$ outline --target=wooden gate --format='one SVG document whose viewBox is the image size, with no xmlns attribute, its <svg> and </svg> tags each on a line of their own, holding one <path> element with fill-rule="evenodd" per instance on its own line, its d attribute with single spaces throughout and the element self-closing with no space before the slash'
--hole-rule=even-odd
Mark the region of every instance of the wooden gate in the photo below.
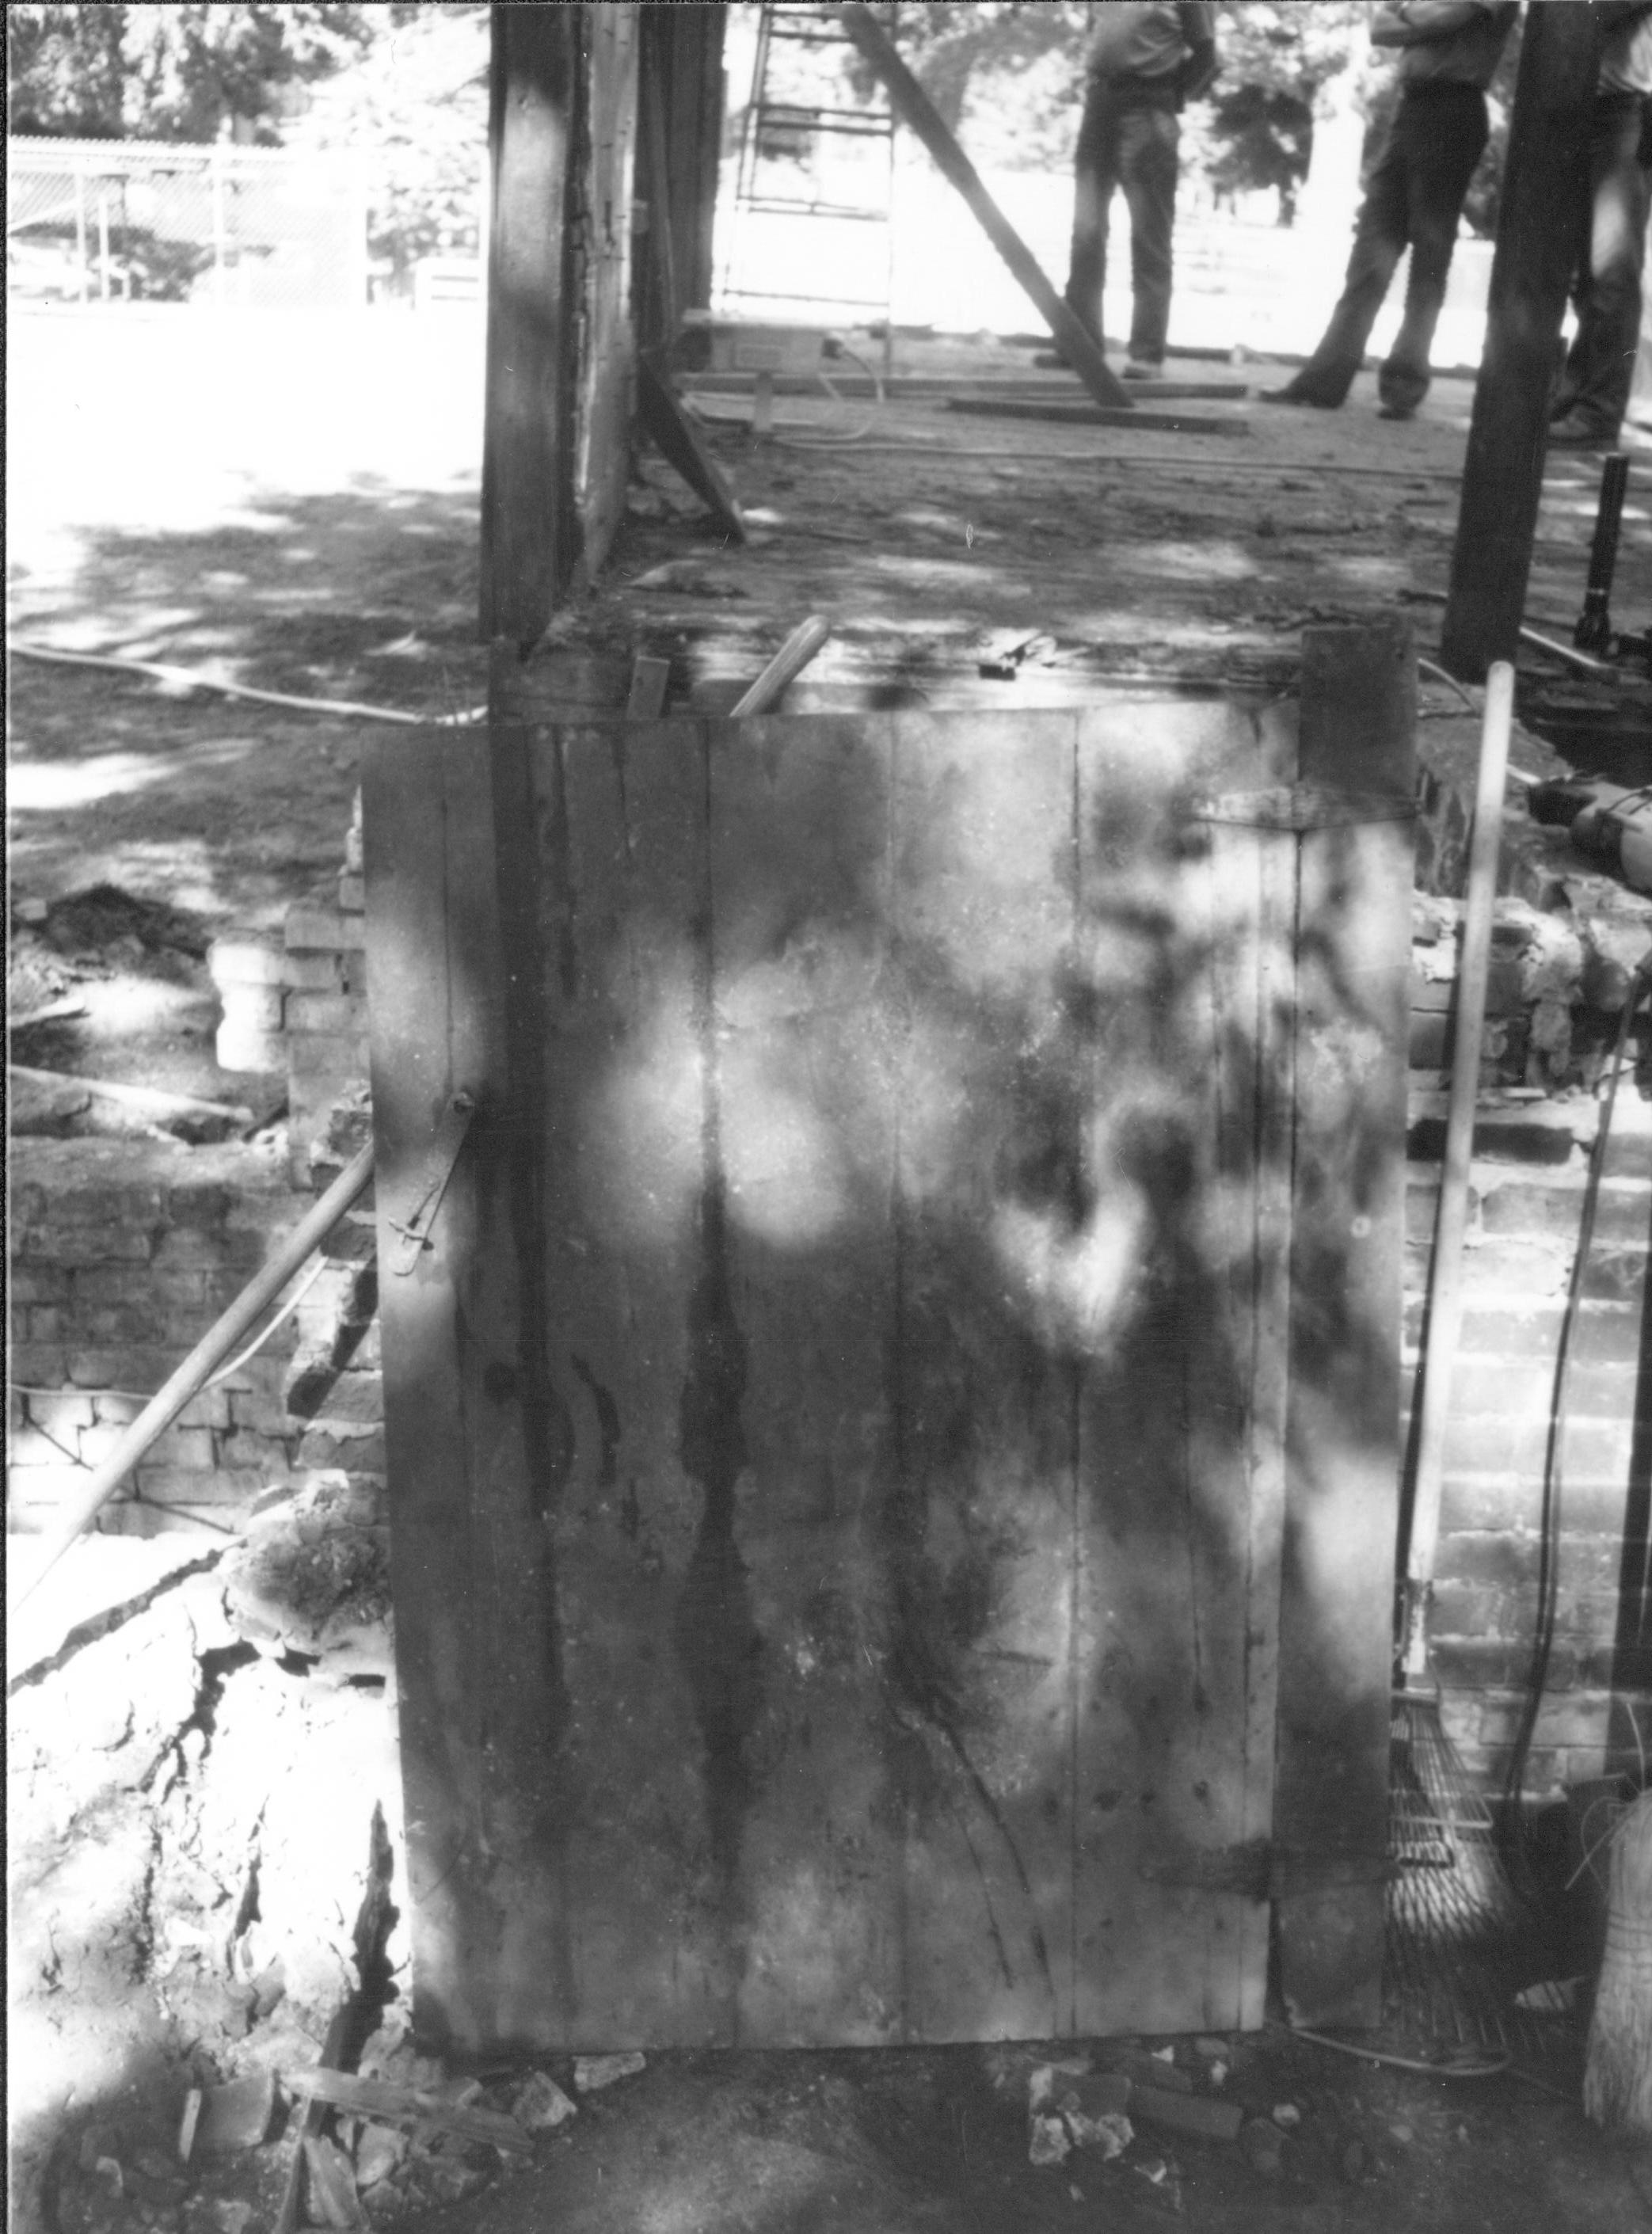
<svg viewBox="0 0 1652 2234">
<path fill-rule="evenodd" d="M 1255 2026 L 1262 2014 L 1271 1903 L 1300 2014 L 1375 2017 L 1395 1484 L 1409 791 L 1408 656 L 1392 634 L 1313 631 L 1300 709 L 1159 700 L 1055 713 L 520 727 L 375 748 L 366 773 L 366 846 L 381 1274 L 403 1754 L 421 2029 L 465 2048 L 895 2042 Z"/>
</svg>

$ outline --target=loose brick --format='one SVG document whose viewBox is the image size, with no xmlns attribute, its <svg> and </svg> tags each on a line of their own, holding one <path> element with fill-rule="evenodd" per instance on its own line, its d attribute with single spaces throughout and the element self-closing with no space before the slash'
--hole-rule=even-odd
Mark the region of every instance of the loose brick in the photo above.
<svg viewBox="0 0 1652 2234">
<path fill-rule="evenodd" d="M 1486 1233 L 1534 1238 L 1551 1237 L 1574 1249 L 1581 1230 L 1585 1191 L 1580 1183 L 1543 1186 L 1510 1183 L 1487 1189 L 1480 1200 L 1480 1225 Z M 1652 1215 L 1652 1191 L 1621 1184 L 1603 1186 L 1597 1192 L 1594 1231 L 1595 1244 L 1618 1242 L 1645 1249 Z"/>
<path fill-rule="evenodd" d="M 1431 1636 L 1430 1661 L 1441 1684 L 1470 1688 L 1517 1682 L 1525 1676 L 1531 1662 L 1531 1642 L 1510 1639 Z M 1557 1668 L 1554 1679 L 1558 1683 L 1562 1679 L 1562 1672 Z M 1554 1656 L 1557 1662 L 1562 1656 L 1558 1648 Z"/>
<path fill-rule="evenodd" d="M 1483 1114 L 1476 1120 L 1472 1153 L 1476 1159 L 1560 1167 L 1570 1162 L 1577 1149 L 1569 1124 L 1537 1121 L 1518 1111 Z M 1407 1155 L 1414 1163 L 1437 1164 L 1443 1159 L 1446 1133 L 1445 1116 L 1423 1115 L 1414 1120 L 1407 1134 Z"/>
<path fill-rule="evenodd" d="M 294 1077 L 312 1080 L 323 1076 L 339 1081 L 341 1086 L 366 1081 L 368 1065 L 365 1035 L 336 1033 L 322 1034 L 299 1033 L 290 1036 L 290 1056 Z"/>
<path fill-rule="evenodd" d="M 67 1340 L 73 1324 L 68 1314 L 58 1306 L 29 1305 L 19 1313 L 21 1326 L 19 1329 L 24 1341 L 41 1344 L 60 1342 Z"/>
<path fill-rule="evenodd" d="M 348 918 L 351 914 L 361 915 L 365 906 L 364 881 L 361 873 L 347 868 L 339 875 L 337 897 L 339 910 Z"/>
<path fill-rule="evenodd" d="M 312 903 L 301 903 L 289 910 L 284 924 L 284 942 L 287 951 L 359 951 L 364 944 L 364 917 Z"/>
<path fill-rule="evenodd" d="M 1481 1534 L 1453 1533 L 1441 1536 L 1437 1551 L 1436 1573 L 1440 1579 L 1477 1584 L 1525 1596 L 1535 1584 L 1540 1549 L 1535 1536 L 1504 1532 Z"/>
<path fill-rule="evenodd" d="M 290 993 L 335 993 L 348 990 L 349 973 L 345 954 L 338 951 L 317 952 L 289 951 L 284 957 L 284 982 Z"/>
<path fill-rule="evenodd" d="M 226 1399 L 229 1418 L 225 1424 L 238 1432 L 279 1437 L 292 1432 L 292 1426 L 281 1397 L 261 1392 L 244 1391 L 231 1389 L 217 1392 Z"/>
<path fill-rule="evenodd" d="M 213 941 L 208 949 L 207 967 L 213 983 L 221 988 L 232 986 L 278 986 L 283 981 L 284 948 L 274 940 L 250 937 L 226 937 Z"/>
<path fill-rule="evenodd" d="M 382 1431 L 369 1427 L 359 1434 L 318 1429 L 307 1431 L 296 1448 L 295 1465 L 302 1469 L 320 1471 L 337 1469 L 349 1473 L 382 1475 L 387 1468 Z"/>
<path fill-rule="evenodd" d="M 225 1225 L 235 1198 L 235 1191 L 220 1183 L 206 1179 L 181 1179 L 168 1189 L 166 1207 L 166 1218 L 173 1227 L 189 1227 L 202 1231 L 218 1230 Z"/>
<path fill-rule="evenodd" d="M 310 1387 L 297 1387 L 289 1393 L 289 1404 L 296 1416 L 317 1422 L 374 1423 L 383 1418 L 382 1383 L 377 1373 L 347 1371 L 339 1373 L 330 1383 L 319 1380 Z"/>
<path fill-rule="evenodd" d="M 70 1275 L 68 1266 L 27 1258 L 19 1248 L 14 1247 L 14 1258 L 7 1287 L 11 1305 L 55 1305 L 67 1299 L 70 1292 Z"/>
<path fill-rule="evenodd" d="M 76 1430 L 93 1426 L 96 1418 L 95 1400 L 90 1395 L 72 1388 L 44 1394 L 30 1394 L 27 1400 L 27 1417 L 29 1422 L 75 1449 Z"/>
<path fill-rule="evenodd" d="M 1647 1289 L 1648 1255 L 1644 1247 L 1630 1249 L 1618 1244 L 1600 1245 L 1597 1241 L 1591 1248 L 1580 1285 L 1582 1296 L 1592 1300 L 1640 1303 Z"/>
<path fill-rule="evenodd" d="M 225 1466 L 200 1469 L 156 1464 L 140 1466 L 137 1479 L 144 1499 L 151 1503 L 222 1506 L 251 1503 L 282 1475 L 277 1466 Z"/>
<path fill-rule="evenodd" d="M 49 1226 L 33 1229 L 23 1234 L 17 1246 L 24 1260 L 36 1264 L 55 1264 L 74 1269 L 124 1264 L 142 1264 L 149 1258 L 152 1240 L 148 1231 L 127 1227 Z"/>
<path fill-rule="evenodd" d="M 58 1436 L 32 1422 L 21 1428 L 11 1440 L 7 1453 L 8 1466 L 21 1469 L 66 1469 L 78 1473 L 78 1428 Z"/>
<path fill-rule="evenodd" d="M 26 1342 L 13 1343 L 10 1361 L 10 1375 L 16 1382 L 32 1386 L 54 1388 L 68 1381 L 68 1355 L 62 1344 Z"/>
<path fill-rule="evenodd" d="M 365 1003 L 359 996 L 338 992 L 293 992 L 288 997 L 286 1024 L 291 1034 L 330 1035 L 360 1040 L 368 1029 Z"/>
</svg>

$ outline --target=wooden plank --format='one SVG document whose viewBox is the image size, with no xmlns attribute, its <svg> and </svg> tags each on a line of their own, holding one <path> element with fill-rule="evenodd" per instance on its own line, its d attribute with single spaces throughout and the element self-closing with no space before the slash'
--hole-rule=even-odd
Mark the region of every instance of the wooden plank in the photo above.
<svg viewBox="0 0 1652 2234">
<path fill-rule="evenodd" d="M 705 1132 L 709 1041 L 707 742 L 697 724 L 639 724 L 540 730 L 532 740 L 532 795 L 523 818 L 538 864 L 545 950 L 539 1047 L 545 1325 L 542 1342 L 561 1421 L 562 1481 L 548 1516 L 563 1607 L 569 1734 L 556 1773 L 565 1840 L 546 1915 L 568 1956 L 561 1995 L 548 1996 L 532 1962 L 524 1989 L 539 1998 L 535 2022 L 560 2046 L 595 2049 L 737 2040 L 743 1925 L 737 1873 L 728 1865 L 743 1767 L 741 1694 L 707 1696 L 697 1550 L 701 1517 L 695 1377 L 716 1379 L 698 1276 L 709 1153 Z"/>
<path fill-rule="evenodd" d="M 1541 495 L 1548 410 L 1560 332 L 1588 190 L 1588 154 L 1600 37 L 1599 10 L 1544 5 L 1526 11 L 1490 285 L 1485 346 L 1473 401 L 1440 656 L 1445 666 L 1464 680 L 1482 682 L 1492 661 L 1516 659 Z"/>
<path fill-rule="evenodd" d="M 571 576 L 578 545 L 574 488 L 574 340 L 567 297 L 565 234 L 578 95 L 581 9 L 496 5 L 492 11 L 489 143 L 492 179 L 482 493 L 481 634 L 486 640 L 506 637 L 525 649 L 541 635 Z"/>
<path fill-rule="evenodd" d="M 622 519 L 630 462 L 636 341 L 630 317 L 631 207 L 637 102 L 637 7 L 635 0 L 605 0 L 604 5 L 582 4 L 580 121 L 577 157 L 581 179 L 575 243 L 582 307 L 576 426 L 576 496 L 579 524 L 578 577 L 588 583 L 602 566 Z"/>
<path fill-rule="evenodd" d="M 1277 1905 L 1282 1988 L 1294 2020 L 1310 2025 L 1372 2025 L 1381 2018 L 1383 1889 L 1379 1878 L 1348 1883 L 1348 1864 L 1380 1865 L 1386 1852 L 1394 1561 L 1398 1520 L 1401 1302 L 1411 848 L 1415 667 L 1404 624 L 1304 630 L 1299 773 L 1302 782 L 1392 799 L 1396 819 L 1310 830 L 1302 837 L 1299 870 L 1288 1500 L 1283 1594 L 1276 1839 L 1311 1870 L 1317 1859 L 1330 1883 L 1283 1896 Z"/>
<path fill-rule="evenodd" d="M 689 1469 L 697 1512 L 692 1570 L 697 1644 L 686 1669 L 702 1734 L 714 1825 L 742 1917 L 738 2035 L 754 2041 L 881 2045 L 909 2035 L 901 1813 L 891 1793 L 884 1681 L 891 1647 L 885 1519 L 893 1493 L 894 1441 L 886 1383 L 898 1341 L 895 1240 L 888 1212 L 894 1186 L 897 1075 L 904 1018 L 892 987 L 891 741 L 884 723 L 756 720 L 718 725 L 710 741 L 706 1186 L 696 1250 L 698 1462 Z M 736 1775 L 716 1762 L 735 1724 L 742 1731 Z M 719 1363 L 739 1356 L 740 1395 Z"/>
<path fill-rule="evenodd" d="M 553 1721 L 536 1627 L 541 1547 L 502 1485 L 526 1473 L 520 1410 L 512 1401 L 518 1329 L 509 1227 L 506 1077 L 487 739 L 465 735 L 404 738 L 369 750 L 362 778 L 380 1265 L 396 1256 L 394 1223 L 421 1186 L 452 1096 L 463 1089 L 479 1104 L 428 1246 L 409 1274 L 383 1273 L 381 1287 L 404 1784 L 409 1819 L 418 1826 L 410 1849 L 419 2025 L 428 2038 L 465 2038 L 474 2027 L 474 1996 L 487 1993 L 500 1920 L 487 1887 L 493 1858 L 512 1846 L 525 1795 L 502 1772 L 519 1759 L 525 1730 L 539 1744 Z"/>
<path fill-rule="evenodd" d="M 1281 1081 L 1270 1072 L 1268 960 L 1289 953 L 1289 922 L 1269 928 L 1280 873 L 1255 833 L 1188 828 L 1182 811 L 1191 792 L 1255 784 L 1270 769 L 1277 742 L 1219 706 L 1154 708 L 1152 761 L 1121 709 L 1086 716 L 1078 798 L 1082 854 L 1077 983 L 1095 1021 L 1088 1052 L 1091 1111 L 1084 1166 L 1090 1310 L 1079 1401 L 1078 1690 L 1075 1742 L 1079 2031 L 1221 2029 L 1259 2022 L 1266 1982 L 1266 1907 L 1254 1890 L 1223 1889 L 1208 1860 L 1271 1830 L 1272 1660 L 1283 1485 L 1276 1422 L 1283 1382 L 1283 1253 L 1277 1210 L 1283 1163 L 1258 1127 L 1277 1124 Z"/>
<path fill-rule="evenodd" d="M 947 410 L 982 417 L 1113 426 L 1128 426 L 1142 431 L 1169 431 L 1192 434 L 1244 435 L 1250 432 L 1250 421 L 1234 415 L 1221 416 L 1137 408 L 1112 408 L 1088 402 L 1019 397 L 987 397 L 954 395 L 946 399 Z"/>
<path fill-rule="evenodd" d="M 897 114 L 921 141 L 950 183 L 959 192 L 1012 274 L 1044 318 L 1060 349 L 1099 404 L 1124 411 L 1131 408 L 1130 394 L 1108 369 L 1101 349 L 1053 287 L 1037 261 L 986 189 L 979 175 L 897 51 L 871 10 L 859 0 L 852 0 L 836 11 L 846 33 L 887 90 Z"/>
<path fill-rule="evenodd" d="M 897 1091 L 898 1347 L 891 1361 L 897 1474 L 884 1525 L 891 1624 L 885 1678 L 892 1774 L 906 1826 L 905 1926 L 913 2032 L 922 2039 L 1046 2037 L 1074 2025 L 1069 1575 L 1074 1530 L 1073 1374 L 1047 1258 L 1059 1225 L 1072 1119 L 1059 991 L 1074 926 L 1074 718 L 1031 715 L 1014 730 L 993 716 L 899 719 L 894 774 L 894 926 L 909 1020 Z"/>
<path fill-rule="evenodd" d="M 733 490 L 683 409 L 661 361 L 645 353 L 638 360 L 638 397 L 642 422 L 648 434 L 678 474 L 712 511 L 731 540 L 742 544 L 748 537 L 743 516 Z"/>
</svg>

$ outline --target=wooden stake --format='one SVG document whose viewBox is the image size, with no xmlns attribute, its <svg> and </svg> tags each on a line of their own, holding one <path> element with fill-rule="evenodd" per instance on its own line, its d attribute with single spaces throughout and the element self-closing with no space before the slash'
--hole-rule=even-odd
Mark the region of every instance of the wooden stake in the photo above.
<svg viewBox="0 0 1652 2234">
<path fill-rule="evenodd" d="M 1475 392 L 1441 651 L 1442 663 L 1459 679 L 1480 682 L 1492 661 L 1514 659 L 1526 592 L 1544 464 L 1548 408 L 1587 181 L 1587 152 L 1598 60 L 1598 9 L 1545 4 L 1527 10 L 1491 281 L 1485 349 Z"/>
</svg>

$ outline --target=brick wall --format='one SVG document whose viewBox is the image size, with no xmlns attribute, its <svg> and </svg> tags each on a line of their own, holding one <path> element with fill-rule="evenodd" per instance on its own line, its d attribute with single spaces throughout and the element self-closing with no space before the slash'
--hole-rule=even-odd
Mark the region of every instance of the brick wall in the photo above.
<svg viewBox="0 0 1652 2234">
<path fill-rule="evenodd" d="M 45 1528 L 145 1405 L 305 1213 L 312 1198 L 293 1188 L 281 1161 L 251 1146 L 191 1148 L 175 1142 L 22 1140 L 13 1145 L 7 1527 L 28 1532 Z M 103 1532 L 149 1535 L 183 1529 L 233 1532 L 269 1490 L 319 1473 L 344 1477 L 353 1488 L 381 1495 L 384 1472 L 370 1206 L 358 1204 L 288 1294 L 297 1305 L 265 1346 L 195 1399 L 151 1448 L 98 1522 Z M 366 1123 L 361 1108 L 335 1114 L 315 1159 L 328 1176 Z"/>
<path fill-rule="evenodd" d="M 277 1159 L 249 1146 L 198 1147 L 127 1139 L 18 1140 L 11 1150 L 8 1527 L 42 1528 L 257 1271 L 306 1208 Z M 294 1336 L 290 1326 L 221 1385 L 197 1398 L 158 1441 L 104 1517 L 108 1531 L 150 1534 L 180 1526 L 228 1527 L 269 1485 L 288 1475 L 290 1431 L 283 1393 Z"/>
</svg>

